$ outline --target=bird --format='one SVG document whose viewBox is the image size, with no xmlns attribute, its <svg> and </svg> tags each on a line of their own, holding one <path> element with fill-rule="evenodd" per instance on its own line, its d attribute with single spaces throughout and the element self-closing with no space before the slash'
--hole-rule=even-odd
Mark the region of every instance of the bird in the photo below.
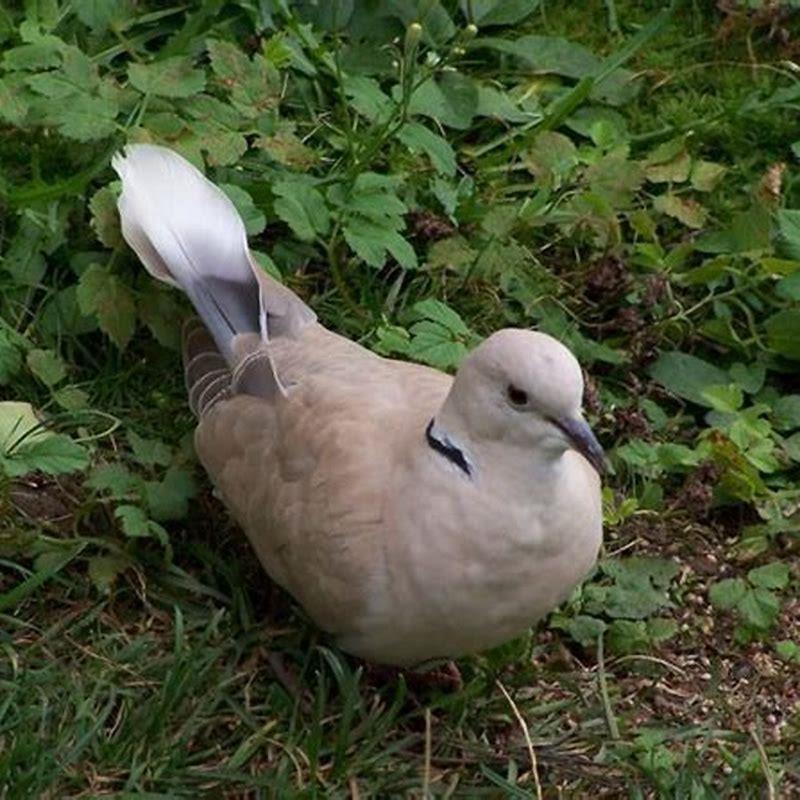
<svg viewBox="0 0 800 800">
<path fill-rule="evenodd" d="M 194 166 L 168 147 L 133 143 L 114 155 L 112 165 L 122 182 L 118 205 L 122 235 L 152 277 L 182 289 L 198 314 L 183 332 L 183 360 L 190 407 L 197 418 L 194 440 L 197 457 L 270 578 L 286 590 L 342 651 L 376 664 L 403 668 L 482 652 L 522 635 L 568 597 L 595 565 L 602 539 L 601 483 L 605 462 L 603 450 L 582 412 L 583 373 L 569 348 L 543 332 L 509 327 L 492 333 L 468 353 L 453 376 L 427 366 L 386 358 L 323 326 L 312 309 L 285 285 L 269 275 L 252 259 L 242 219 L 227 196 Z"/>
</svg>

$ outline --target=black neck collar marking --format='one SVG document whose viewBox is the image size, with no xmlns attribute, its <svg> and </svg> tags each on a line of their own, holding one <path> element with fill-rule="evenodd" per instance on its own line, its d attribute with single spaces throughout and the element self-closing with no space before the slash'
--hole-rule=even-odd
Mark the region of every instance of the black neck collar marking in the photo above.
<svg viewBox="0 0 800 800">
<path fill-rule="evenodd" d="M 472 468 L 462 451 L 457 447 L 446 437 L 442 439 L 437 438 L 433 431 L 434 423 L 434 419 L 431 419 L 425 431 L 426 440 L 431 449 L 442 455 L 464 472 L 468 476 L 472 476 Z"/>
</svg>

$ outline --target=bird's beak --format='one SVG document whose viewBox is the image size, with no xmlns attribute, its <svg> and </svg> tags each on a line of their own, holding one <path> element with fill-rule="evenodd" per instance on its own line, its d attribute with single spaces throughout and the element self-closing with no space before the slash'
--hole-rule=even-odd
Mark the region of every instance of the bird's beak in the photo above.
<svg viewBox="0 0 800 800">
<path fill-rule="evenodd" d="M 604 451 L 587 422 L 581 417 L 561 417 L 553 420 L 554 424 L 563 432 L 572 443 L 577 451 L 582 454 L 601 476 L 606 472 L 606 464 Z"/>
</svg>

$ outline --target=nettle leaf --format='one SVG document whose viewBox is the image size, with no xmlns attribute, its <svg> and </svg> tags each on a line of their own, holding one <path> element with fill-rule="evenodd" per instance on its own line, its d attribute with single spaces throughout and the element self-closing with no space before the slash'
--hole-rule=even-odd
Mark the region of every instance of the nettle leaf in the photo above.
<svg viewBox="0 0 800 800">
<path fill-rule="evenodd" d="M 3 68 L 8 72 L 27 70 L 32 71 L 56 68 L 61 65 L 61 53 L 66 46 L 64 42 L 56 36 L 47 35 L 40 37 L 38 42 L 23 45 L 5 50 L 2 63 Z"/>
<path fill-rule="evenodd" d="M 80 94 L 71 98 L 62 106 L 51 108 L 49 115 L 58 130 L 63 136 L 82 142 L 94 141 L 110 137 L 117 131 L 116 118 L 119 110 L 115 101 L 109 98 L 96 97 L 84 94 Z"/>
<path fill-rule="evenodd" d="M 91 580 L 96 589 L 102 593 L 106 594 L 110 592 L 113 585 L 121 573 L 125 571 L 129 562 L 125 558 L 115 555 L 95 555 L 88 560 L 88 573 Z"/>
<path fill-rule="evenodd" d="M 431 298 L 415 304 L 412 309 L 412 319 L 418 319 L 410 328 L 410 340 L 405 352 L 414 359 L 441 369 L 450 369 L 458 366 L 469 351 L 467 344 L 476 338 L 458 314 L 447 305 L 437 300 Z"/>
<path fill-rule="evenodd" d="M 22 370 L 22 353 L 18 343 L 4 328 L 0 328 L 0 385 L 6 385 Z"/>
<path fill-rule="evenodd" d="M 478 91 L 478 99 L 476 111 L 477 116 L 492 118 L 514 123 L 531 122 L 543 116 L 540 110 L 523 110 L 513 98 L 507 93 L 487 84 L 479 83 L 477 87 Z"/>
<path fill-rule="evenodd" d="M 557 627 L 563 627 L 572 638 L 584 647 L 588 647 L 597 644 L 598 638 L 604 634 L 608 626 L 604 621 L 592 616 L 579 614 L 569 619 L 563 625 L 561 624 Z"/>
<path fill-rule="evenodd" d="M 148 281 L 141 293 L 139 300 L 139 315 L 141 320 L 149 329 L 158 342 L 162 345 L 173 350 L 179 350 L 181 341 L 180 320 L 183 314 L 183 309 L 179 301 L 179 294 L 154 281 Z"/>
<path fill-rule="evenodd" d="M 739 602 L 743 599 L 747 591 L 747 584 L 742 578 L 731 578 L 722 580 L 713 584 L 709 590 L 709 598 L 712 604 L 717 607 L 723 609 L 731 609 L 737 606 Z"/>
<path fill-rule="evenodd" d="M 748 589 L 736 606 L 746 624 L 763 631 L 767 630 L 772 627 L 777 618 L 780 608 L 780 601 L 774 593 L 765 588 L 757 587 L 753 589 Z"/>
<path fill-rule="evenodd" d="M 170 467 L 161 482 L 149 481 L 145 484 L 145 496 L 148 508 L 153 518 L 157 521 L 177 520 L 185 518 L 189 509 L 189 500 L 196 495 L 196 485 L 191 473 L 178 467 Z"/>
<path fill-rule="evenodd" d="M 479 27 L 485 27 L 499 25 L 511 25 L 520 22 L 532 14 L 540 6 L 540 0 L 460 0 L 461 11 L 466 15 L 472 14 L 471 21 Z"/>
<path fill-rule="evenodd" d="M 692 187 L 697 191 L 706 192 L 713 191 L 719 183 L 727 170 L 723 165 L 713 162 L 701 160 L 696 160 L 693 165 L 690 178 Z"/>
<path fill-rule="evenodd" d="M 783 640 L 776 643 L 775 646 L 776 653 L 783 659 L 791 662 L 800 663 L 800 644 L 797 643 L 791 640 Z"/>
<path fill-rule="evenodd" d="M 65 435 L 59 434 L 51 434 L 46 437 L 27 439 L 8 456 L 2 456 L 3 469 L 9 476 L 16 477 L 36 471 L 52 474 L 70 473 L 84 469 L 89 463 L 88 453 L 84 448 Z"/>
<path fill-rule="evenodd" d="M 115 511 L 115 517 L 121 521 L 123 533 L 130 538 L 154 538 L 164 545 L 168 545 L 168 536 L 166 531 L 162 526 L 148 518 L 143 510 L 137 506 L 129 505 L 121 505 Z"/>
<path fill-rule="evenodd" d="M 91 198 L 89 205 L 92 216 L 91 226 L 100 242 L 105 246 L 112 249 L 123 243 L 121 232 L 116 193 L 109 185 L 97 191 Z"/>
<path fill-rule="evenodd" d="M 429 158 L 435 170 L 440 174 L 452 177 L 456 172 L 456 158 L 454 150 L 445 139 L 419 123 L 411 122 L 406 124 L 398 131 L 397 138 L 413 152 L 424 152 Z"/>
<path fill-rule="evenodd" d="M 427 80 L 415 90 L 411 97 L 408 110 L 409 115 L 423 115 L 433 118 L 445 126 L 460 130 L 467 130 L 477 112 L 478 104 L 478 85 L 470 78 L 458 72 L 447 72 L 439 78 Z M 399 87 L 394 87 L 395 100 L 399 100 Z"/>
<path fill-rule="evenodd" d="M 677 351 L 671 351 L 662 354 L 649 370 L 651 377 L 657 381 L 674 394 L 699 405 L 708 406 L 709 402 L 704 396 L 704 391 L 713 386 L 727 386 L 730 382 L 728 374 L 723 370 L 695 356 Z"/>
<path fill-rule="evenodd" d="M 27 115 L 28 109 L 28 104 L 23 97 L 21 92 L 22 86 L 21 81 L 0 78 L 0 119 L 12 125 L 21 125 Z"/>
<path fill-rule="evenodd" d="M 54 350 L 34 349 L 29 351 L 26 357 L 26 362 L 30 370 L 35 376 L 49 387 L 53 387 L 65 378 L 67 372 L 66 365 L 59 355 Z"/>
<path fill-rule="evenodd" d="M 282 130 L 271 136 L 260 136 L 254 145 L 267 152 L 279 163 L 292 169 L 307 170 L 316 164 L 318 158 L 316 152 L 304 144 L 291 130 Z"/>
<path fill-rule="evenodd" d="M 61 69 L 35 74 L 28 78 L 26 84 L 35 92 L 54 100 L 62 99 L 80 94 L 92 93 L 101 86 L 98 66 L 82 51 L 74 47 L 65 47 L 62 53 L 62 64 Z"/>
<path fill-rule="evenodd" d="M 800 210 L 792 209 L 779 209 L 776 213 L 776 217 L 778 229 L 780 250 L 781 255 L 791 259 L 800 260 Z"/>
<path fill-rule="evenodd" d="M 800 360 L 800 311 L 792 309 L 787 309 L 778 312 L 767 319 L 764 324 L 766 329 L 768 342 L 773 351 L 788 358 L 795 360 Z"/>
<path fill-rule="evenodd" d="M 206 82 L 205 71 L 194 67 L 191 58 L 184 56 L 177 56 L 147 64 L 131 63 L 128 68 L 128 76 L 130 84 L 143 93 L 170 98 L 186 98 L 203 91 Z"/>
<path fill-rule="evenodd" d="M 72 0 L 72 7 L 79 19 L 86 25 L 94 31 L 102 31 L 106 29 L 111 21 L 121 22 L 127 18 L 130 10 L 127 2 L 121 2 L 117 0 Z"/>
<path fill-rule="evenodd" d="M 342 88 L 351 106 L 359 113 L 367 119 L 373 122 L 379 122 L 388 120 L 397 105 L 389 96 L 385 94 L 376 80 L 368 77 L 357 75 L 344 75 L 342 82 Z"/>
<path fill-rule="evenodd" d="M 691 158 L 687 152 L 683 150 L 674 158 L 667 162 L 648 164 L 645 168 L 645 174 L 648 180 L 653 183 L 682 182 L 686 181 L 689 177 L 691 165 Z"/>
<path fill-rule="evenodd" d="M 265 111 L 278 106 L 281 89 L 279 72 L 262 55 L 257 54 L 251 59 L 233 43 L 214 39 L 206 41 L 213 71 L 224 87 L 230 91 L 232 104 L 244 115 L 250 118 L 255 118 Z"/>
<path fill-rule="evenodd" d="M 772 563 L 752 569 L 747 573 L 748 581 L 755 586 L 758 586 L 769 589 L 783 589 L 788 585 L 789 581 L 790 571 L 788 565 L 782 562 L 772 562 Z"/>
<path fill-rule="evenodd" d="M 383 267 L 388 255 L 392 255 L 400 265 L 408 269 L 415 269 L 417 265 L 416 254 L 411 246 L 398 232 L 405 226 L 404 218 L 407 208 L 395 193 L 396 179 L 370 172 L 358 176 L 349 194 L 345 194 L 341 186 L 333 186 L 328 194 L 329 199 L 342 210 L 342 227 L 345 240 L 355 253 L 369 265 L 378 268 Z"/>
<path fill-rule="evenodd" d="M 793 430 L 800 427 L 800 395 L 787 395 L 779 398 L 774 404 L 773 411 L 776 426 L 783 430 Z"/>
<path fill-rule="evenodd" d="M 219 184 L 219 188 L 226 194 L 233 203 L 243 220 L 246 232 L 250 237 L 262 232 L 266 226 L 266 216 L 256 207 L 252 197 L 247 191 L 237 185 L 229 184 Z"/>
<path fill-rule="evenodd" d="M 277 198 L 273 205 L 275 212 L 292 230 L 301 241 L 312 241 L 319 235 L 327 235 L 330 225 L 330 215 L 324 198 L 312 181 L 304 177 L 296 176 L 277 181 L 271 188 Z"/>
<path fill-rule="evenodd" d="M 706 221 L 708 214 L 707 210 L 695 200 L 668 192 L 655 198 L 652 205 L 655 209 L 683 223 L 688 227 L 696 229 L 702 228 Z"/>
<path fill-rule="evenodd" d="M 524 162 L 526 167 L 538 180 L 543 185 L 549 188 L 559 188 L 578 164 L 577 149 L 572 141 L 561 133 L 550 131 L 542 131 L 534 140 L 531 146 L 524 154 Z"/>
<path fill-rule="evenodd" d="M 135 331 L 136 309 L 134 298 L 130 289 L 122 283 L 118 277 L 98 264 L 92 264 L 84 271 L 79 280 L 77 291 L 77 300 L 81 311 L 85 314 L 93 314 L 97 317 L 101 330 L 108 335 L 120 349 L 125 349 Z"/>
<path fill-rule="evenodd" d="M 602 601 L 602 612 L 613 618 L 643 619 L 650 616 L 661 608 L 672 605 L 669 599 L 668 588 L 672 579 L 677 575 L 679 568 L 674 562 L 664 559 L 641 557 L 628 558 L 630 559 L 606 561 L 602 565 L 603 572 L 614 580 L 611 586 L 606 587 Z"/>
<path fill-rule="evenodd" d="M 170 465 L 172 458 L 172 454 L 169 446 L 159 439 L 148 439 L 140 436 L 132 431 L 128 431 L 127 437 L 132 449 L 135 460 L 139 463 L 145 466 L 152 466 L 157 465 L 166 466 Z"/>
<path fill-rule="evenodd" d="M 142 480 L 134 475 L 127 466 L 118 462 L 113 462 L 95 467 L 85 482 L 89 488 L 109 495 L 112 499 L 119 500 L 126 499 L 137 495 Z"/>
</svg>

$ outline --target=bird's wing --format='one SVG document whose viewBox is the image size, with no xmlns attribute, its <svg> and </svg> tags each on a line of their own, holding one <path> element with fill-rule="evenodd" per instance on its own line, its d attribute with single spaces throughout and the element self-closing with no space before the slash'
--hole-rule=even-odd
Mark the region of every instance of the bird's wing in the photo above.
<svg viewBox="0 0 800 800">
<path fill-rule="evenodd" d="M 286 388 L 286 394 L 270 400 L 258 396 L 237 395 L 218 401 L 200 420 L 195 439 L 198 456 L 235 517 L 245 531 L 267 572 L 295 596 L 322 628 L 334 633 L 350 632 L 368 617 L 372 597 L 386 588 L 381 583 L 389 580 L 384 557 L 392 526 L 384 516 L 393 481 L 395 463 L 409 436 L 417 436 L 424 447 L 424 417 L 432 415 L 449 387 L 450 378 L 429 369 L 381 359 L 348 340 L 315 326 L 296 340 L 282 338 L 269 346 L 270 356 Z"/>
</svg>

